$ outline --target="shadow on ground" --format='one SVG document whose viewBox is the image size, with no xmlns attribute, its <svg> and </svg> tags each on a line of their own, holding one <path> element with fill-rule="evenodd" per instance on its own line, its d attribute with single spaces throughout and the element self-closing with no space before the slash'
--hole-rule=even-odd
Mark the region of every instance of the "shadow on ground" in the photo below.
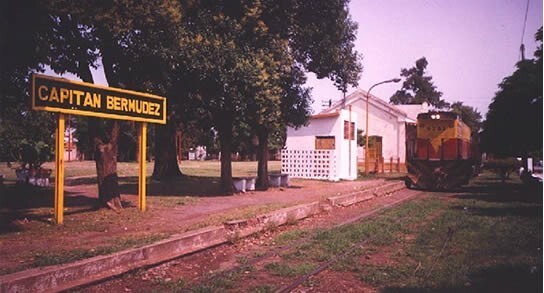
<svg viewBox="0 0 544 293">
<path fill-rule="evenodd" d="M 389 293 L 404 292 L 494 292 L 543 292 L 543 273 L 541 267 L 501 266 L 483 268 L 475 273 L 468 276 L 469 281 L 462 286 L 458 287 L 421 288 L 399 287 L 394 287 L 384 288 L 381 292 Z"/>
<path fill-rule="evenodd" d="M 496 203 L 507 202 L 534 203 L 542 203 L 542 185 L 536 186 L 532 185 L 530 186 L 514 180 L 509 180 L 502 182 L 499 180 L 487 179 L 483 179 L 469 185 L 462 187 L 454 193 L 456 193 L 455 197 L 461 199 L 470 199 Z"/>
<path fill-rule="evenodd" d="M 0 191 L 0 234 L 20 231 L 17 221 L 38 221 L 50 223 L 54 206 L 54 186 L 46 187 L 47 188 L 18 184 L 6 184 Z M 203 197 L 222 196 L 227 195 L 221 190 L 220 178 L 216 177 L 190 176 L 183 176 L 166 180 L 158 181 L 147 178 L 147 194 L 148 198 L 163 196 L 174 197 Z M 102 205 L 98 202 L 95 191 L 89 191 L 96 183 L 96 177 L 86 177 L 82 178 L 66 178 L 66 186 L 82 186 L 82 191 L 65 191 L 64 201 L 65 215 L 84 213 L 100 209 Z M 138 195 L 138 176 L 133 176 L 119 177 L 119 190 L 122 195 Z M 123 201 L 125 207 L 133 206 L 133 202 Z M 300 188 L 300 186 L 291 186 L 288 188 Z"/>
<path fill-rule="evenodd" d="M 452 209 L 462 210 L 470 215 L 504 218 L 526 218 L 530 221 L 539 221 L 543 216 L 542 202 L 543 198 L 542 185 L 526 185 L 516 178 L 503 181 L 499 178 L 483 177 L 475 180 L 468 185 L 460 188 L 451 195 L 444 193 L 434 193 L 438 196 L 450 196 L 464 201 L 459 205 L 454 205 Z M 523 265 L 503 264 L 484 266 L 467 276 L 468 281 L 460 285 L 439 285 L 427 287 L 387 287 L 380 291 L 389 293 L 394 292 L 543 292 L 543 269 L 541 264 L 527 264 Z M 469 204 L 472 202 L 485 202 L 485 205 Z"/>
<path fill-rule="evenodd" d="M 200 197 L 219 196 L 226 195 L 222 189 L 219 177 L 191 176 L 182 175 L 183 176 L 162 180 L 156 180 L 147 178 L 147 195 L 152 197 L 153 196 L 195 196 Z M 119 184 L 120 192 L 123 194 L 138 195 L 138 177 L 136 176 L 119 177 Z M 71 186 L 96 184 L 96 177 L 87 177 L 83 178 L 68 179 L 67 185 Z M 290 186 L 287 188 L 302 188 L 299 186 Z"/>
<path fill-rule="evenodd" d="M 148 196 L 211 196 L 224 195 L 221 189 L 220 182 L 220 178 L 216 177 L 190 176 L 183 175 L 183 176 L 157 181 L 153 179 L 147 178 L 147 192 Z M 126 194 L 137 195 L 138 191 L 138 176 L 125 176 L 123 177 L 119 177 L 119 186 L 121 194 Z M 95 185 L 97 181 L 96 177 L 83 177 L 79 178 L 69 178 L 65 181 L 67 186 L 87 185 Z"/>
</svg>

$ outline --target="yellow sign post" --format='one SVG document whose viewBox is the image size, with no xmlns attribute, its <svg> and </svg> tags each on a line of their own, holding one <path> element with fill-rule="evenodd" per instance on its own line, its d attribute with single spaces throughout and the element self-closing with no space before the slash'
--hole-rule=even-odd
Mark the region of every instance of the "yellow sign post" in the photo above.
<svg viewBox="0 0 544 293">
<path fill-rule="evenodd" d="M 147 123 L 143 122 L 140 126 L 138 138 L 139 146 L 139 177 L 138 200 L 138 206 L 141 212 L 146 210 L 146 152 L 147 130 Z"/>
<path fill-rule="evenodd" d="M 58 113 L 57 124 L 55 139 L 55 182 L 54 215 L 55 222 L 58 224 L 63 224 L 64 197 L 64 143 L 65 121 L 65 117 L 63 113 Z"/>
<path fill-rule="evenodd" d="M 58 113 L 55 144 L 55 182 L 54 219 L 57 224 L 63 224 L 64 198 L 64 148 L 65 114 L 72 114 L 97 117 L 141 122 L 138 138 L 139 148 L 139 171 L 138 206 L 141 211 L 146 211 L 146 161 L 147 123 L 166 124 L 166 98 L 154 95 L 128 90 L 101 86 L 89 83 L 74 81 L 42 75 L 34 74 L 32 78 L 32 109 Z"/>
</svg>

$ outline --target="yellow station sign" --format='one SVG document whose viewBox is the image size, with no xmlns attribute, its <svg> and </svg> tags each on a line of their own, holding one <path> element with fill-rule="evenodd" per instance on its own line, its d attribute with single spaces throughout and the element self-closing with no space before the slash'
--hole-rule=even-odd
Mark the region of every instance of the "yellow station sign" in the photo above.
<svg viewBox="0 0 544 293">
<path fill-rule="evenodd" d="M 38 74 L 34 74 L 32 78 L 32 107 L 36 110 L 42 110 L 62 113 L 106 118 L 164 124 L 166 123 L 166 98 L 150 94 L 109 87 L 104 87 L 89 83 L 73 81 Z"/>
<path fill-rule="evenodd" d="M 65 114 L 72 114 L 141 122 L 138 135 L 139 155 L 138 206 L 141 211 L 146 211 L 146 159 L 147 123 L 166 124 L 166 98 L 139 92 L 115 88 L 98 86 L 93 84 L 36 74 L 32 77 L 32 109 L 37 110 L 58 112 L 55 145 L 55 182 L 54 219 L 57 224 L 63 224 L 64 204 L 64 148 Z"/>
</svg>

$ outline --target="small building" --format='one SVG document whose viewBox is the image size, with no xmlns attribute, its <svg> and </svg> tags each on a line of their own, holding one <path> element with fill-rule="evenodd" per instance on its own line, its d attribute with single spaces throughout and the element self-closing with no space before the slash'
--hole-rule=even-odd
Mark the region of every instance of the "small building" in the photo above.
<svg viewBox="0 0 544 293">
<path fill-rule="evenodd" d="M 321 112 L 323 114 L 334 112 L 343 107 L 351 106 L 355 116 L 361 121 L 359 128 L 362 132 L 363 136 L 367 136 L 367 127 L 369 137 L 368 164 L 369 172 L 381 172 L 385 170 L 404 171 L 406 158 L 406 123 L 409 119 L 407 113 L 395 106 L 373 95 L 368 96 L 367 92 L 363 90 L 358 89 L 346 97 L 345 101 L 341 100 Z M 358 148 L 358 164 L 365 167 L 365 143 L 362 141 Z M 367 110 L 368 103 L 368 126 L 366 122 Z"/>
<path fill-rule="evenodd" d="M 64 142 L 64 161 L 74 161 L 79 160 L 81 159 L 81 155 L 78 150 L 77 146 L 78 140 L 75 136 L 75 133 L 76 129 L 71 127 L 67 127 L 65 131 Z"/>
<path fill-rule="evenodd" d="M 341 179 L 352 180 L 357 179 L 357 145 L 356 141 L 357 115 L 347 108 L 311 116 L 308 125 L 297 129 L 293 128 L 287 128 L 286 145 L 281 154 L 282 172 L 294 178 L 318 179 L 336 181 Z"/>
</svg>

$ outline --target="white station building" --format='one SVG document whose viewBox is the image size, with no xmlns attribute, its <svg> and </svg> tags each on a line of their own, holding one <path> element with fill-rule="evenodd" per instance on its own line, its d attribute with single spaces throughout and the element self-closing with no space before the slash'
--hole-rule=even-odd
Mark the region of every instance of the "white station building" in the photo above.
<svg viewBox="0 0 544 293">
<path fill-rule="evenodd" d="M 365 147 L 357 145 L 357 129 L 362 130 L 364 136 L 368 127 L 369 139 L 373 142 L 369 147 L 369 171 L 378 171 L 393 162 L 399 170 L 404 170 L 406 157 L 406 123 L 414 123 L 418 113 L 428 111 L 428 105 L 411 105 L 403 110 L 403 106 L 392 105 L 373 95 L 368 96 L 366 91 L 359 89 L 347 96 L 345 100 L 340 100 L 318 114 L 311 117 L 308 126 L 297 129 L 288 128 L 287 133 L 286 145 L 282 153 L 282 172 L 293 178 L 321 179 L 334 181 L 341 180 L 353 180 L 357 178 L 357 165 L 365 166 Z M 366 123 L 367 105 L 368 103 L 368 126 Z"/>
<path fill-rule="evenodd" d="M 308 126 L 302 127 L 297 129 L 291 128 L 287 128 L 287 134 L 286 147 L 282 152 L 281 158 L 282 164 L 282 173 L 287 174 L 293 178 L 319 179 L 326 180 L 337 181 L 341 179 L 353 180 L 357 178 L 357 144 L 356 139 L 357 117 L 353 111 L 342 109 L 335 111 L 311 116 Z"/>
</svg>

